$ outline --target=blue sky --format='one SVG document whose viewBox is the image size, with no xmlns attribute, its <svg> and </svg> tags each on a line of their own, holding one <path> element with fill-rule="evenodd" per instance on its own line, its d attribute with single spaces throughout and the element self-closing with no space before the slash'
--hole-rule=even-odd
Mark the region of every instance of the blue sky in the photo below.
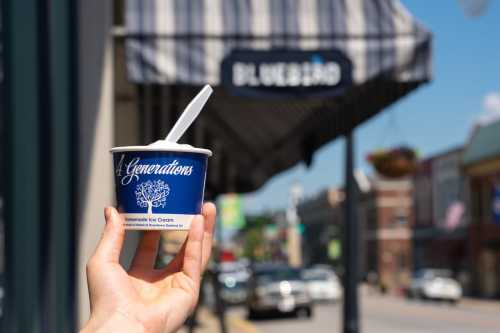
<svg viewBox="0 0 500 333">
<path fill-rule="evenodd" d="M 475 120 L 485 112 L 500 111 L 500 39 L 500 1 L 491 1 L 485 13 L 479 18 L 467 18 L 456 0 L 438 1 L 404 0 L 402 2 L 416 18 L 433 32 L 434 37 L 433 50 L 433 81 L 415 91 L 357 129 L 355 133 L 356 143 L 356 165 L 368 173 L 373 172 L 365 160 L 366 154 L 375 149 L 395 145 L 406 144 L 417 148 L 423 157 L 438 153 L 465 143 Z M 255 212 L 286 207 L 288 187 L 296 181 L 303 187 L 306 196 L 313 195 L 321 189 L 343 184 L 344 140 L 340 139 L 325 146 L 315 154 L 313 166 L 308 169 L 302 164 L 277 175 L 258 191 L 245 196 L 245 211 Z M 484 105 L 488 94 L 490 110 Z"/>
</svg>

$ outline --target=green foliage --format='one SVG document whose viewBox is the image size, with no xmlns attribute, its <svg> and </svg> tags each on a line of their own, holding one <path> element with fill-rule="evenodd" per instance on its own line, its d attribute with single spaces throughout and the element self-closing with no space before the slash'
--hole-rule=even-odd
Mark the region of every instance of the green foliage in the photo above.
<svg viewBox="0 0 500 333">
<path fill-rule="evenodd" d="M 274 223 L 271 217 L 270 217 L 266 215 L 256 215 L 254 216 L 247 216 L 246 219 L 247 223 L 244 228 L 244 231 L 254 229 L 263 229 L 266 225 Z"/>
<path fill-rule="evenodd" d="M 274 223 L 272 219 L 268 216 L 264 215 L 257 216 L 248 216 L 246 219 L 247 223 L 241 232 L 244 239 L 244 250 L 242 254 L 253 261 L 264 261 L 269 259 L 270 255 L 270 251 L 267 250 L 267 245 L 266 241 L 264 237 L 264 231 L 266 226 Z"/>
</svg>

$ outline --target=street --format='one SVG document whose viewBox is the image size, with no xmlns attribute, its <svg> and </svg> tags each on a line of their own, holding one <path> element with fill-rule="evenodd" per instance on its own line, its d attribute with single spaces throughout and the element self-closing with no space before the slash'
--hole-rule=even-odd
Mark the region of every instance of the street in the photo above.
<svg viewBox="0 0 500 333">
<path fill-rule="evenodd" d="M 455 333 L 498 332 L 500 327 L 500 303 L 464 300 L 456 306 L 443 303 L 431 302 L 410 301 L 389 296 L 364 296 L 362 301 L 361 311 L 362 317 L 361 324 L 362 332 L 375 333 L 382 332 L 386 333 L 399 332 L 415 333 L 419 332 L 432 333 Z M 271 333 L 320 332 L 341 332 L 342 305 L 338 304 L 326 304 L 316 306 L 314 315 L 312 319 L 300 319 L 288 317 L 271 318 L 250 321 L 252 328 L 242 329 L 242 331 Z M 235 309 L 230 311 L 230 317 L 233 322 L 247 322 L 244 309 Z"/>
</svg>

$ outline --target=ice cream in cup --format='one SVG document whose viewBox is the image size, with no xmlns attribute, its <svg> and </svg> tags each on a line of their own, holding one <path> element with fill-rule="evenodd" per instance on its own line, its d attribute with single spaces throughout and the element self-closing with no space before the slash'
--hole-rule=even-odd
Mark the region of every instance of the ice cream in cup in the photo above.
<svg viewBox="0 0 500 333">
<path fill-rule="evenodd" d="M 119 211 L 123 216 L 126 229 L 151 230 L 188 230 L 195 215 L 200 214 L 203 202 L 208 157 L 213 154 L 210 150 L 177 143 L 177 141 L 196 118 L 213 90 L 206 86 L 188 106 L 170 132 L 165 140 L 159 140 L 149 145 L 143 146 L 129 146 L 112 148 L 117 205 Z"/>
</svg>

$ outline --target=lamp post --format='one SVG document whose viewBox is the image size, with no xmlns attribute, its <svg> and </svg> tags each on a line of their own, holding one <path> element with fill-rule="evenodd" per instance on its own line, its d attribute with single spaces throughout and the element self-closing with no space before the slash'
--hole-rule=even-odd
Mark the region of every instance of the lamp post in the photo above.
<svg viewBox="0 0 500 333">
<path fill-rule="evenodd" d="M 344 333 L 355 333 L 359 332 L 359 324 L 358 293 L 357 289 L 359 274 L 359 267 L 358 263 L 359 253 L 359 227 L 355 209 L 356 197 L 356 188 L 354 176 L 354 162 L 353 158 L 354 152 L 354 145 L 353 130 L 352 128 L 346 136 L 346 153 L 345 176 L 345 194 L 346 192 L 344 211 L 344 221 L 345 225 L 343 239 L 343 260 L 344 264 L 343 287 L 344 285 L 343 330 Z"/>
</svg>

